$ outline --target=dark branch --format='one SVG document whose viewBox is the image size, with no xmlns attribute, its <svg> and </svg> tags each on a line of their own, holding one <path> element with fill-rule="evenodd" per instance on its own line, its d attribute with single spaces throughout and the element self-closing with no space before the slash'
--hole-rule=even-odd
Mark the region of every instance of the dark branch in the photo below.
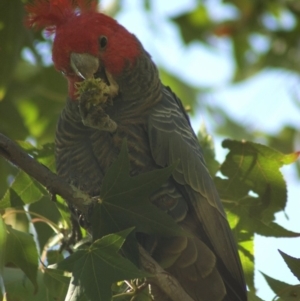
<svg viewBox="0 0 300 301">
<path fill-rule="evenodd" d="M 89 195 L 81 191 L 70 185 L 63 179 L 49 170 L 47 167 L 41 164 L 31 157 L 14 142 L 4 135 L 0 133 L 0 155 L 13 164 L 25 172 L 44 186 L 53 195 L 57 194 L 61 196 L 65 199 L 72 203 L 75 207 L 83 213 L 86 214 L 88 213 L 88 208 L 94 201 Z"/>
<path fill-rule="evenodd" d="M 151 277 L 151 281 L 157 285 L 172 301 L 194 301 L 182 288 L 176 278 L 175 278 L 170 274 L 163 269 L 161 267 L 146 251 L 143 247 L 139 245 L 140 261 L 142 265 L 144 270 L 154 275 L 152 279 Z"/>
</svg>

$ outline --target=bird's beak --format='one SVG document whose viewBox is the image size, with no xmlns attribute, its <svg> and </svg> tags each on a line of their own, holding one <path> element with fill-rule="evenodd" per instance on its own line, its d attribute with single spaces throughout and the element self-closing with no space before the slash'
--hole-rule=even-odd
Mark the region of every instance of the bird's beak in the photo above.
<svg viewBox="0 0 300 301">
<path fill-rule="evenodd" d="M 80 77 L 84 79 L 86 79 L 93 78 L 95 73 L 96 73 L 99 68 L 99 60 L 98 58 L 86 53 L 71 53 L 70 60 L 71 66 L 74 72 Z"/>
</svg>

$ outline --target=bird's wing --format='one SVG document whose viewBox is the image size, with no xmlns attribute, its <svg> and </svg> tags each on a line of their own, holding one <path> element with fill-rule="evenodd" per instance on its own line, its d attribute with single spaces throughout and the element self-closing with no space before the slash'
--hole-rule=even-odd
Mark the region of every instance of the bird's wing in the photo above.
<svg viewBox="0 0 300 301">
<path fill-rule="evenodd" d="M 219 197 L 212 179 L 205 164 L 201 148 L 196 136 L 193 131 L 190 124 L 189 119 L 180 101 L 169 88 L 163 87 L 163 99 L 152 110 L 149 119 L 148 125 L 149 141 L 152 154 L 157 165 L 164 167 L 170 165 L 179 159 L 180 161 L 176 169 L 173 173 L 174 180 L 182 186 L 189 198 L 188 202 L 191 209 L 195 211 L 198 218 L 218 258 L 222 260 L 226 268 L 231 274 L 242 286 L 244 285 L 243 274 L 234 239 L 229 226 Z"/>
</svg>

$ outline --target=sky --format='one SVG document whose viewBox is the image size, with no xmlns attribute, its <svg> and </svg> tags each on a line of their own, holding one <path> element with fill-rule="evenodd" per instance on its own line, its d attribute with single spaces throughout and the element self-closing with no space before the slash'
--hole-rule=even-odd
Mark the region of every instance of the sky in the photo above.
<svg viewBox="0 0 300 301">
<path fill-rule="evenodd" d="M 231 44 L 225 41 L 218 41 L 218 50 L 209 49 L 198 43 L 185 47 L 180 39 L 178 30 L 175 25 L 165 21 L 166 16 L 175 16 L 195 7 L 197 1 L 189 0 L 173 0 L 171 6 L 169 1 L 152 0 L 152 7 L 155 11 L 155 16 L 145 17 L 145 13 L 142 7 L 144 1 L 136 0 L 123 0 L 122 10 L 117 16 L 118 21 L 138 37 L 155 62 L 169 71 L 179 75 L 186 81 L 196 86 L 215 87 L 215 92 L 210 95 L 208 100 L 211 104 L 222 108 L 236 120 L 242 124 L 264 132 L 275 133 L 287 124 L 299 126 L 299 111 L 292 100 L 291 95 L 299 84 L 299 80 L 295 75 L 283 71 L 267 70 L 244 82 L 233 86 L 227 86 L 234 71 L 234 63 L 231 56 Z M 257 295 L 265 300 L 270 300 L 275 296 L 258 271 L 261 271 L 273 277 L 291 284 L 297 284 L 298 280 L 293 276 L 277 251 L 279 249 L 294 257 L 299 257 L 300 243 L 300 238 L 290 239 L 263 238 L 256 235 L 255 245 L 256 273 L 255 280 L 258 290 Z M 293 166 L 285 166 L 282 171 L 288 183 L 288 192 L 289 198 L 285 212 L 276 214 L 276 222 L 288 229 L 300 233 L 298 200 L 300 193 L 299 181 Z M 211 14 L 216 18 L 233 17 L 237 13 L 231 8 L 218 5 L 218 0 L 206 1 L 210 6 Z M 202 113 L 200 104 L 200 110 L 196 118 L 191 119 L 195 132 L 200 128 L 201 123 L 204 118 L 209 130 L 214 130 L 213 121 Z M 217 159 L 222 162 L 226 154 L 220 145 L 222 137 L 214 137 L 216 145 Z M 258 48 L 264 49 L 266 41 L 257 38 L 254 42 Z M 282 22 L 282 26 L 289 27 L 294 22 L 287 16 Z M 104 8 L 111 3 L 111 0 L 103 0 L 102 4 Z M 270 27 L 274 26 L 271 20 L 265 20 Z M 297 149 L 300 150 L 300 142 Z"/>
</svg>

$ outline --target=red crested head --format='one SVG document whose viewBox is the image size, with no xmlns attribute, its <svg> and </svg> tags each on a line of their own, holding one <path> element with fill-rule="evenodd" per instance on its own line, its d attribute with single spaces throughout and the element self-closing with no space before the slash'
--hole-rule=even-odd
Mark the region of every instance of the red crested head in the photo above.
<svg viewBox="0 0 300 301">
<path fill-rule="evenodd" d="M 69 93 L 72 98 L 74 95 L 74 83 L 82 79 L 74 71 L 72 67 L 71 58 L 71 53 L 82 54 L 88 54 L 99 60 L 99 65 L 114 77 L 118 77 L 126 66 L 134 65 L 135 59 L 141 54 L 141 45 L 134 35 L 130 33 L 122 26 L 110 17 L 96 11 L 97 6 L 95 1 L 81 0 L 77 0 L 75 5 L 73 0 L 37 0 L 26 6 L 28 14 L 27 24 L 32 27 L 43 28 L 50 33 L 55 33 L 52 57 L 56 69 L 64 73 L 69 82 Z"/>
</svg>

